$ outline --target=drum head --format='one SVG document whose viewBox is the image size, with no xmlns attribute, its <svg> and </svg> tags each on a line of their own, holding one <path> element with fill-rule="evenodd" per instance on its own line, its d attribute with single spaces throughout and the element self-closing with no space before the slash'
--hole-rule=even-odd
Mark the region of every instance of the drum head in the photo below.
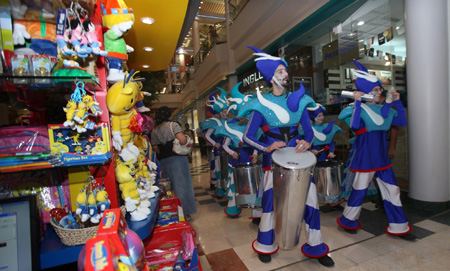
<svg viewBox="0 0 450 271">
<path fill-rule="evenodd" d="M 280 149 L 273 152 L 272 157 L 273 162 L 282 167 L 292 169 L 300 169 L 307 168 L 311 167 L 315 165 L 317 160 L 314 154 L 308 151 L 301 153 L 295 152 L 295 147 L 286 147 L 281 149 Z"/>
</svg>

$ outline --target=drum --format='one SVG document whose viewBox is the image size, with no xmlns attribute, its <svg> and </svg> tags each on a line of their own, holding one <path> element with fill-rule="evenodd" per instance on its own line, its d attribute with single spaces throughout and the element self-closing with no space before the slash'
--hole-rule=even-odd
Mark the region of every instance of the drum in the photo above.
<svg viewBox="0 0 450 271">
<path fill-rule="evenodd" d="M 262 176 L 262 168 L 260 163 L 255 164 L 249 163 L 238 165 L 232 167 L 236 193 L 236 206 L 248 208 L 253 207 L 256 205 L 260 205 L 256 202 L 258 195 L 257 197 L 258 186 L 261 180 Z"/>
<path fill-rule="evenodd" d="M 322 161 L 318 161 L 315 167 L 314 172 L 314 176 L 317 189 L 318 193 L 326 197 L 336 197 L 341 195 L 342 191 L 342 187 L 341 187 L 343 176 L 344 165 L 341 161 L 333 160 L 324 160 Z"/>
<path fill-rule="evenodd" d="M 216 165 L 216 166 L 220 166 L 220 173 L 221 177 L 219 181 L 218 179 L 218 187 L 224 190 L 226 190 L 227 186 L 227 182 L 229 171 L 228 161 L 229 159 L 228 154 L 224 151 L 220 151 L 219 153 L 220 161 L 220 165 Z"/>
<path fill-rule="evenodd" d="M 275 235 L 275 239 L 278 245 L 282 249 L 291 249 L 297 246 L 299 242 L 301 229 L 308 191 L 309 189 L 313 168 L 317 160 L 315 156 L 310 152 L 296 153 L 294 147 L 286 147 L 273 152 L 272 157 L 273 180 Z"/>
</svg>

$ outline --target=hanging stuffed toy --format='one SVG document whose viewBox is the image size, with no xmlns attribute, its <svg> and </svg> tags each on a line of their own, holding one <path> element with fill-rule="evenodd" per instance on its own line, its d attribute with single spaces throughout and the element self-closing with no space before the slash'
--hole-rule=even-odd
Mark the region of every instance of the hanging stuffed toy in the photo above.
<svg viewBox="0 0 450 271">
<path fill-rule="evenodd" d="M 88 47 L 88 40 L 84 34 L 80 20 L 77 18 L 75 18 L 70 21 L 71 35 L 71 42 L 73 46 L 79 57 L 86 58 L 92 52 L 91 48 Z"/>
<path fill-rule="evenodd" d="M 127 53 L 135 51 L 132 47 L 128 46 L 123 38 L 132 27 L 134 23 L 134 15 L 133 10 L 128 8 L 123 0 L 102 0 L 101 6 L 102 14 L 102 22 L 103 26 L 110 29 L 104 33 L 104 47 L 108 54 L 106 58 L 109 73 L 107 79 L 109 83 L 113 84 L 123 79 L 124 75 L 123 66 L 123 62 L 129 58 Z"/>
<path fill-rule="evenodd" d="M 86 19 L 82 24 L 85 35 L 89 43 L 90 48 L 92 49 L 92 53 L 98 55 L 105 56 L 109 53 L 100 49 L 100 44 L 97 38 L 95 25 L 88 19 Z"/>
</svg>

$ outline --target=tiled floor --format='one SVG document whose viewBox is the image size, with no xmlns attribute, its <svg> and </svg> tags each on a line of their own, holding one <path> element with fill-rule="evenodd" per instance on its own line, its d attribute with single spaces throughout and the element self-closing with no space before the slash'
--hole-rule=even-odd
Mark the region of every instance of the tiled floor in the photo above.
<svg viewBox="0 0 450 271">
<path fill-rule="evenodd" d="M 347 233 L 337 226 L 336 219 L 341 215 L 342 211 L 321 212 L 321 227 L 324 240 L 330 248 L 330 256 L 335 260 L 335 266 L 331 268 L 322 267 L 316 260 L 305 257 L 300 251 L 300 247 L 290 250 L 280 250 L 274 254 L 270 263 L 266 264 L 260 262 L 251 245 L 257 234 L 257 225 L 251 223 L 249 217 L 251 213 L 249 209 L 244 209 L 239 218 L 229 218 L 224 213 L 224 209 L 227 203 L 225 199 L 215 199 L 213 191 L 209 191 L 209 164 L 205 158 L 201 158 L 198 149 L 194 149 L 193 160 L 191 164 L 191 169 L 197 203 L 197 213 L 192 215 L 191 223 L 197 232 L 197 241 L 200 258 L 203 270 L 256 270 L 260 271 L 267 270 L 410 270 L 449 270 L 450 262 L 450 210 L 438 214 L 419 212 L 409 208 L 403 199 L 405 211 L 413 228 L 413 232 L 419 239 L 413 242 L 403 240 L 397 237 L 388 236 L 385 232 L 387 221 L 384 211 L 376 208 L 374 203 L 368 202 L 364 204 L 360 219 L 362 227 L 357 234 L 353 235 Z M 303 230 L 299 244 L 306 242 Z"/>
</svg>

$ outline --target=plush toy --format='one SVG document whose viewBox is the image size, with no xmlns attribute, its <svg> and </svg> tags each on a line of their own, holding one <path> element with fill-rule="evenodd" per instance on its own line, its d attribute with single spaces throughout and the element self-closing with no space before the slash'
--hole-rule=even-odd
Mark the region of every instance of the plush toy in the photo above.
<svg viewBox="0 0 450 271">
<path fill-rule="evenodd" d="M 82 222 L 86 222 L 89 218 L 86 196 L 86 190 L 84 189 L 80 189 L 80 191 L 77 196 L 76 199 L 76 206 L 78 206 L 78 208 L 76 209 L 76 213 L 79 217 L 80 216 Z"/>
<path fill-rule="evenodd" d="M 104 47 L 108 54 L 106 58 L 108 65 L 109 75 L 108 73 L 107 81 L 113 84 L 122 80 L 124 75 L 123 68 L 123 62 L 128 59 L 127 53 L 135 50 L 126 44 L 123 38 L 126 33 L 130 30 L 134 22 L 134 14 L 132 10 L 128 8 L 123 0 L 102 0 L 101 8 L 102 12 L 102 22 L 103 26 L 110 29 L 104 33 Z"/>
<path fill-rule="evenodd" d="M 113 145 L 116 150 L 119 151 L 130 142 L 132 142 L 133 134 L 129 127 L 132 117 L 136 115 L 136 112 L 134 106 L 142 86 L 138 81 L 142 79 L 133 79 L 133 75 L 137 74 L 132 72 L 125 77 L 124 80 L 113 85 L 108 91 L 106 98 L 107 106 L 111 116 L 111 120 L 113 141 Z"/>
<path fill-rule="evenodd" d="M 115 170 L 116 175 L 116 179 L 119 183 L 119 188 L 122 192 L 122 198 L 125 202 L 125 206 L 131 217 L 131 220 L 136 221 L 140 221 L 146 219 L 148 214 L 151 213 L 149 209 L 139 205 L 140 201 L 139 193 L 137 190 L 137 185 L 135 175 L 136 172 L 134 166 L 129 162 L 121 162 L 117 160 Z"/>
<path fill-rule="evenodd" d="M 90 221 L 95 224 L 97 224 L 99 221 L 101 217 L 98 212 L 97 204 L 96 199 L 95 190 L 89 194 L 88 199 L 88 210 L 90 218 Z"/>
<path fill-rule="evenodd" d="M 80 20 L 77 18 L 70 20 L 71 36 L 71 42 L 73 46 L 79 57 L 85 58 L 92 52 L 91 48 L 88 47 L 88 40 L 84 34 L 83 33 L 82 26 Z"/>
<path fill-rule="evenodd" d="M 29 48 L 33 50 L 37 54 L 43 54 L 57 57 L 56 32 L 56 25 L 49 23 L 43 23 L 36 21 L 23 21 L 15 20 L 13 27 L 13 41 L 14 45 L 25 45 L 27 38 L 31 40 Z"/>
<path fill-rule="evenodd" d="M 95 25 L 88 19 L 86 19 L 82 24 L 85 35 L 89 43 L 90 48 L 92 49 L 92 53 L 96 54 L 97 55 L 105 56 L 109 53 L 100 49 L 100 44 L 97 38 Z"/>
<path fill-rule="evenodd" d="M 71 100 L 69 100 L 65 108 L 63 108 L 64 112 L 66 112 L 66 121 L 62 124 L 66 127 L 70 127 L 74 125 L 74 119 L 77 107 L 77 105 L 75 101 Z"/>
<path fill-rule="evenodd" d="M 60 53 L 63 55 L 73 57 L 76 55 L 76 54 L 77 53 L 70 49 L 68 44 L 70 41 L 70 37 L 69 39 L 70 33 L 70 27 L 68 21 L 69 20 L 65 20 L 64 26 L 64 30 L 63 35 L 56 35 L 56 40 L 58 51 L 58 53 Z"/>
<path fill-rule="evenodd" d="M 100 214 L 102 217 L 105 210 L 110 208 L 110 201 L 108 198 L 108 194 L 104 188 L 100 187 L 97 192 L 96 201 L 97 199 L 98 206 L 98 210 Z"/>
</svg>

